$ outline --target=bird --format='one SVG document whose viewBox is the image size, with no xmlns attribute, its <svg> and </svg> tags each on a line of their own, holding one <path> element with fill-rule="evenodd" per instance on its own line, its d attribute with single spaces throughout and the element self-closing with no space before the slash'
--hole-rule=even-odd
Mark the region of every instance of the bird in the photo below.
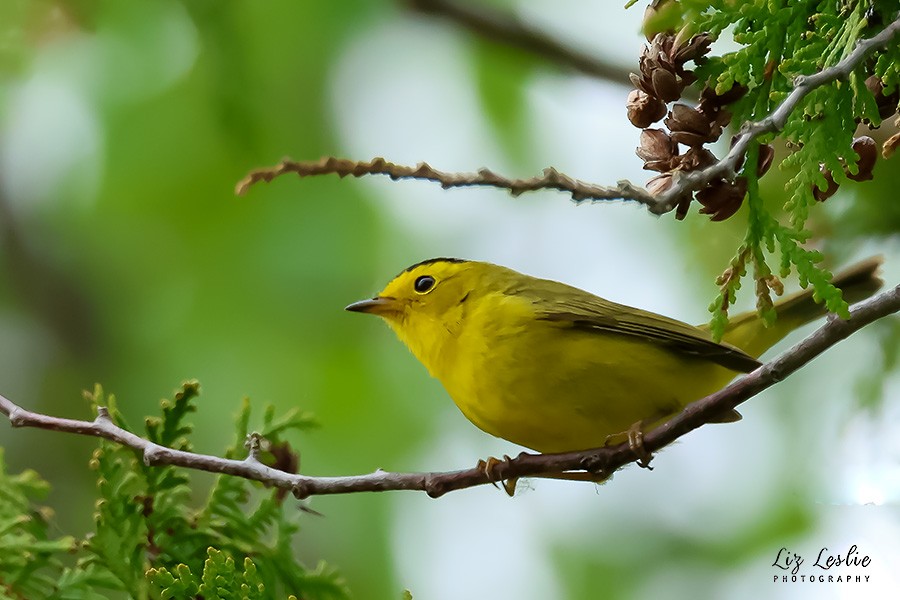
<svg viewBox="0 0 900 600">
<path fill-rule="evenodd" d="M 464 416 L 484 432 L 541 453 L 558 453 L 600 448 L 617 439 L 628 440 L 641 459 L 640 437 L 683 409 L 688 404 L 718 390 L 737 375 L 757 369 L 760 355 L 793 330 L 825 314 L 825 309 L 815 302 L 810 288 L 775 302 L 777 320 L 769 326 L 754 310 L 731 318 L 721 341 L 714 341 L 707 325 L 695 326 L 661 315 L 614 302 L 557 281 L 534 277 L 488 262 L 443 257 L 424 260 L 401 271 L 376 296 L 350 304 L 345 310 L 380 316 L 434 378 L 438 379 Z M 833 281 L 850 303 L 872 295 L 883 284 L 876 274 L 883 259 L 874 256 L 837 275 Z M 716 419 L 724 423 L 741 419 L 739 412 L 731 410 Z"/>
</svg>

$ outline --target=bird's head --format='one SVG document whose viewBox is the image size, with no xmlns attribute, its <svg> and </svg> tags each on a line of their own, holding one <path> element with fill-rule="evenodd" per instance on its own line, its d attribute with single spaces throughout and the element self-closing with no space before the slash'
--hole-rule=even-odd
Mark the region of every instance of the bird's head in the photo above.
<svg viewBox="0 0 900 600">
<path fill-rule="evenodd" d="M 434 374 L 433 365 L 449 340 L 455 339 L 466 310 L 466 304 L 473 299 L 479 284 L 482 263 L 449 258 L 434 258 L 412 265 L 399 274 L 375 297 L 348 305 L 345 310 L 377 315 L 383 318 L 417 357 Z"/>
</svg>

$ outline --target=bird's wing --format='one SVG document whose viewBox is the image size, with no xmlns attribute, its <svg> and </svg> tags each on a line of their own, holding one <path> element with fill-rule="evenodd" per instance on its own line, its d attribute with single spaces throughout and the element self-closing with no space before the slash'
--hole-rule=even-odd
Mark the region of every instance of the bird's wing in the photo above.
<svg viewBox="0 0 900 600">
<path fill-rule="evenodd" d="M 568 323 L 578 329 L 640 337 L 652 342 L 664 345 L 679 353 L 706 359 L 729 369 L 740 372 L 749 372 L 760 366 L 760 362 L 736 347 L 713 341 L 707 332 L 683 322 L 653 313 L 617 304 L 564 284 L 547 280 L 540 280 L 539 289 L 518 290 L 519 294 L 531 299 L 539 319 Z"/>
</svg>

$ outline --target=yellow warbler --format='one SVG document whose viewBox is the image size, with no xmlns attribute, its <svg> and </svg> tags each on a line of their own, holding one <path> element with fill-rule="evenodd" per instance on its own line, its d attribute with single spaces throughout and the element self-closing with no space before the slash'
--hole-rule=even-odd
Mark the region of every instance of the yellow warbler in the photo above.
<svg viewBox="0 0 900 600">
<path fill-rule="evenodd" d="M 495 264 L 437 257 L 412 266 L 395 277 L 378 296 L 349 305 L 346 310 L 380 315 L 412 352 L 443 385 L 464 415 L 483 431 L 540 452 L 566 452 L 601 447 L 613 436 L 635 430 L 645 432 L 683 409 L 685 405 L 721 388 L 738 373 L 753 371 L 759 364 L 757 357 L 791 331 L 825 313 L 813 300 L 811 289 L 777 302 L 778 320 L 770 328 L 753 312 L 732 317 L 721 344 L 713 341 L 704 326 L 696 327 L 673 319 L 608 301 L 582 290 L 554 281 L 535 278 Z M 882 285 L 876 274 L 881 258 L 871 258 L 836 276 L 834 282 L 850 303 L 869 296 Z M 741 418 L 734 410 L 721 418 L 722 422 Z"/>
</svg>

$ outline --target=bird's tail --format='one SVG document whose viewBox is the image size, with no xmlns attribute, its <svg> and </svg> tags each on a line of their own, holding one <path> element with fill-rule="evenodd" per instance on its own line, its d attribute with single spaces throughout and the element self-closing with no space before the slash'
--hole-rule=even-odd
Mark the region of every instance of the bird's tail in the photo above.
<svg viewBox="0 0 900 600">
<path fill-rule="evenodd" d="M 775 303 L 778 318 L 773 325 L 767 327 L 754 310 L 731 318 L 723 336 L 723 340 L 740 348 L 752 356 L 758 357 L 792 331 L 826 314 L 826 308 L 821 304 L 814 301 L 812 288 L 788 296 Z M 842 293 L 844 299 L 850 304 L 866 299 L 880 289 L 883 284 L 878 272 L 883 260 L 882 256 L 876 256 L 864 260 L 835 275 L 832 282 Z"/>
</svg>

